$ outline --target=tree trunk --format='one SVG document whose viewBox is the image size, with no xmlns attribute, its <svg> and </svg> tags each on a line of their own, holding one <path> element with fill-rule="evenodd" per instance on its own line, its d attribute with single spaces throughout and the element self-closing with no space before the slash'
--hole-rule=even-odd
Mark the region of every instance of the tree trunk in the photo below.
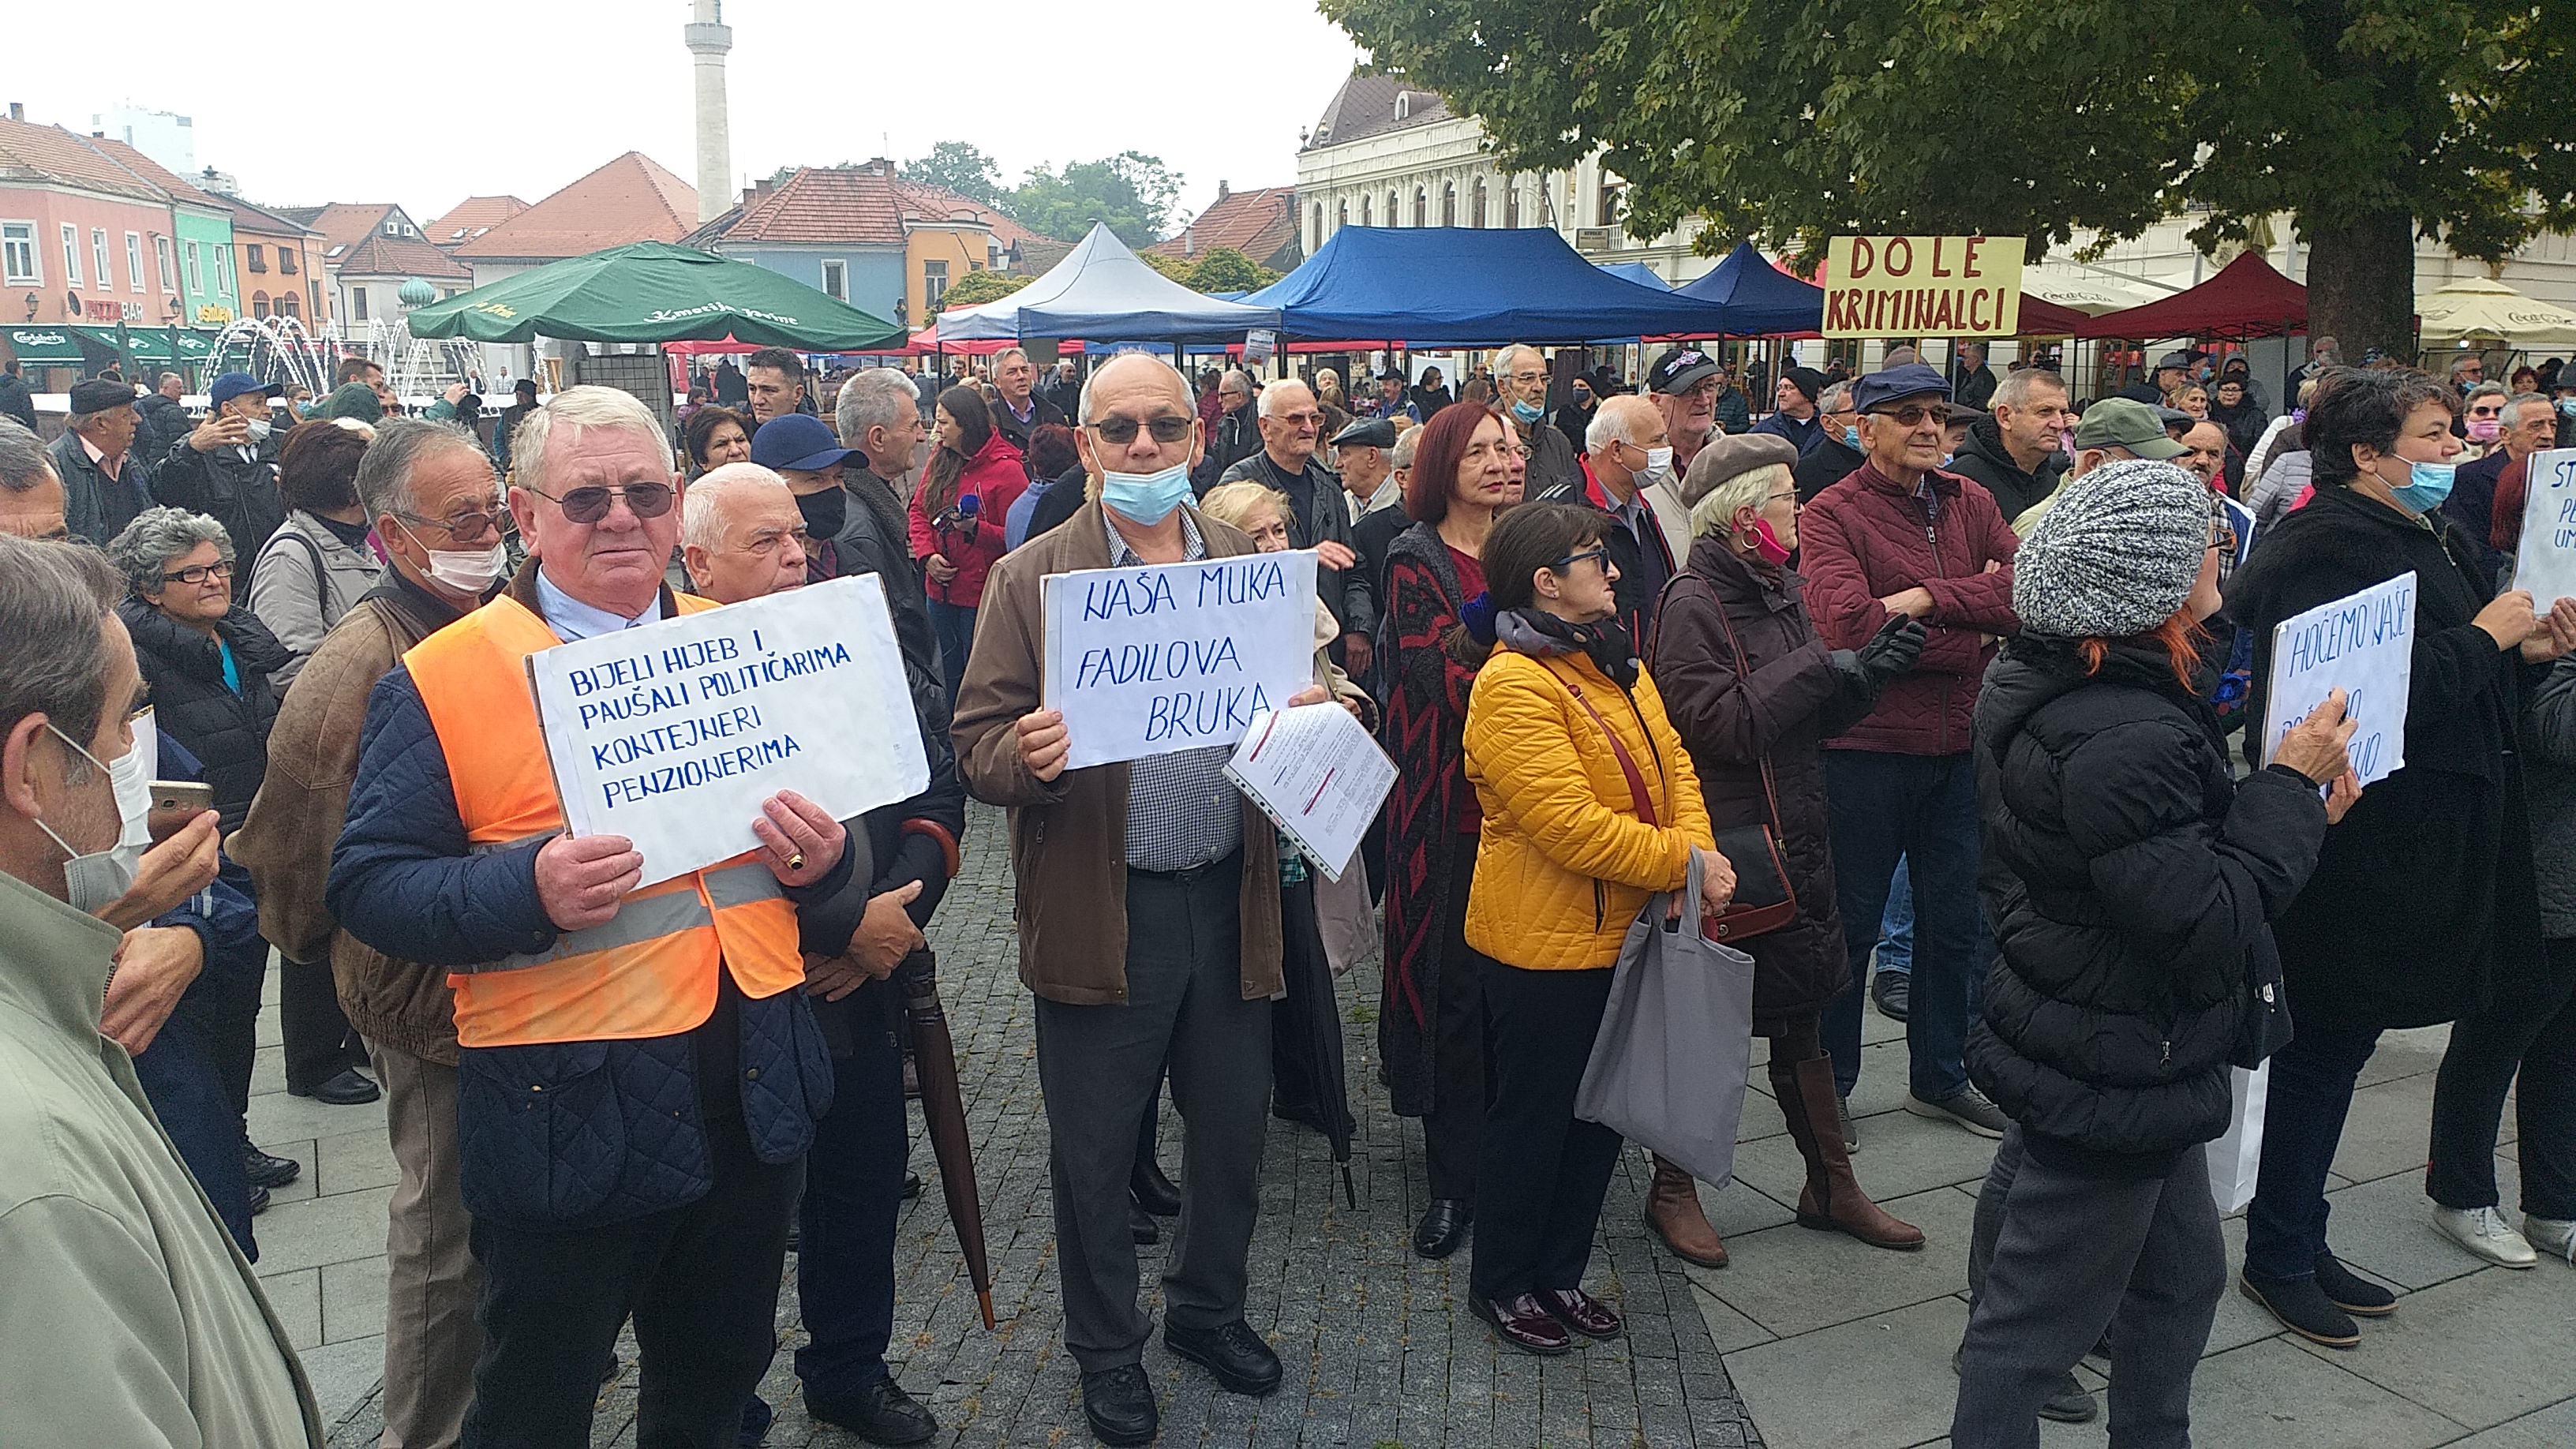
<svg viewBox="0 0 2576 1449">
<path fill-rule="evenodd" d="M 2307 271 L 2310 337 L 2331 336 L 2339 340 L 2342 358 L 2357 366 L 2366 348 L 2376 347 L 2409 362 L 2415 357 L 2413 219 L 2405 212 L 2391 210 L 2324 224 L 2301 219 L 2300 230 L 2310 249 Z"/>
</svg>

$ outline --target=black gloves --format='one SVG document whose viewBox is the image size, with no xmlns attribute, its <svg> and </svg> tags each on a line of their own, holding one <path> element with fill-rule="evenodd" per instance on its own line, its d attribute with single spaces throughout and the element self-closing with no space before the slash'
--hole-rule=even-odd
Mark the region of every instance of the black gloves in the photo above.
<svg viewBox="0 0 2576 1449">
<path fill-rule="evenodd" d="M 1871 640 L 1857 651 L 1832 650 L 1833 665 L 1847 683 L 1873 699 L 1887 684 L 1913 670 L 1929 635 L 1922 622 L 1907 615 L 1892 616 Z"/>
</svg>

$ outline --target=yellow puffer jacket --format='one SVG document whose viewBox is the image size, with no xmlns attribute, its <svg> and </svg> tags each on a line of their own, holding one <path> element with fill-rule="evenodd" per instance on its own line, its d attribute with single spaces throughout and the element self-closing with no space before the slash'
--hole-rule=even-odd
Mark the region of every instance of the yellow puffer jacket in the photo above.
<svg viewBox="0 0 2576 1449">
<path fill-rule="evenodd" d="M 1484 820 L 1465 925 L 1466 942 L 1502 963 L 1526 969 L 1597 969 L 1614 967 L 1629 926 L 1653 893 L 1682 887 L 1692 846 L 1712 846 L 1711 828 L 1692 764 L 1645 673 L 1627 694 L 1581 654 L 1544 659 L 1498 647 L 1477 676 L 1464 729 L 1465 771 L 1483 807 Z M 1643 779 L 1660 825 L 1639 819 L 1630 785 L 1602 727 L 1619 737 Z M 1573 693 L 1577 688 L 1602 719 L 1598 724 Z"/>
</svg>

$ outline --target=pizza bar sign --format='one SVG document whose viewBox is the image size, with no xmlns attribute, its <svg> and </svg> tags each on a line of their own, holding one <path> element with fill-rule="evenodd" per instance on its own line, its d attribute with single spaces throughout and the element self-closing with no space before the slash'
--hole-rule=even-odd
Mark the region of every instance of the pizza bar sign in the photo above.
<svg viewBox="0 0 2576 1449">
<path fill-rule="evenodd" d="M 2024 239 L 2019 237 L 1839 236 L 1829 241 L 1822 334 L 1827 337 L 1999 337 L 2016 335 L 2019 325 Z"/>
</svg>

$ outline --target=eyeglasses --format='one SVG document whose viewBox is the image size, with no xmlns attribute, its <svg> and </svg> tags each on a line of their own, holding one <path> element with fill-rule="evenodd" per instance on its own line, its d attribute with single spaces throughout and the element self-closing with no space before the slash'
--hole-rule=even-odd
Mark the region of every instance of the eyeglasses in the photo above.
<svg viewBox="0 0 2576 1449">
<path fill-rule="evenodd" d="M 529 486 L 530 493 L 558 504 L 570 522 L 582 524 L 596 523 L 607 517 L 616 498 L 622 497 L 633 514 L 640 519 L 658 518 L 670 511 L 676 494 L 668 483 L 644 482 L 615 487 L 589 486 L 574 489 L 559 498 Z"/>
<path fill-rule="evenodd" d="M 505 515 L 490 510 L 493 506 L 487 503 L 485 509 L 463 513 L 443 521 L 396 510 L 394 516 L 408 525 L 438 529 L 457 541 L 483 538 L 488 531 L 495 529 Z"/>
<path fill-rule="evenodd" d="M 1306 412 L 1279 414 L 1274 416 L 1273 420 L 1293 426 L 1312 425 L 1320 428 L 1325 420 L 1320 412 Z"/>
<path fill-rule="evenodd" d="M 1928 418 L 1936 422 L 1947 423 L 1949 410 L 1946 404 L 1934 403 L 1930 404 L 1909 404 L 1898 408 L 1873 410 L 1871 415 L 1892 420 L 1901 427 L 1909 429 L 1918 426 Z"/>
<path fill-rule="evenodd" d="M 1542 381 L 1549 375 L 1544 371 L 1518 371 L 1507 375 L 1509 381 L 1517 384 L 1526 385 Z"/>
<path fill-rule="evenodd" d="M 1560 559 L 1551 566 L 1553 572 L 1562 573 L 1568 572 L 1575 566 L 1586 561 L 1600 561 L 1607 564 L 1607 551 L 1605 545 L 1597 545 L 1591 549 L 1571 554 Z"/>
<path fill-rule="evenodd" d="M 2503 409 L 2501 404 L 2491 406 L 2481 405 L 2468 408 L 2468 415 L 2472 417 L 2501 417 Z"/>
<path fill-rule="evenodd" d="M 1121 445 L 1132 444 L 1140 430 L 1147 431 L 1155 442 L 1168 444 L 1180 442 L 1187 438 L 1195 419 L 1187 416 L 1161 415 L 1148 420 L 1141 420 L 1113 415 L 1088 424 L 1104 441 Z"/>
<path fill-rule="evenodd" d="M 210 579 L 228 581 L 234 574 L 234 564 L 230 562 L 219 562 L 213 564 L 195 565 L 161 574 L 164 583 L 179 583 L 191 586 L 201 585 Z"/>
</svg>

